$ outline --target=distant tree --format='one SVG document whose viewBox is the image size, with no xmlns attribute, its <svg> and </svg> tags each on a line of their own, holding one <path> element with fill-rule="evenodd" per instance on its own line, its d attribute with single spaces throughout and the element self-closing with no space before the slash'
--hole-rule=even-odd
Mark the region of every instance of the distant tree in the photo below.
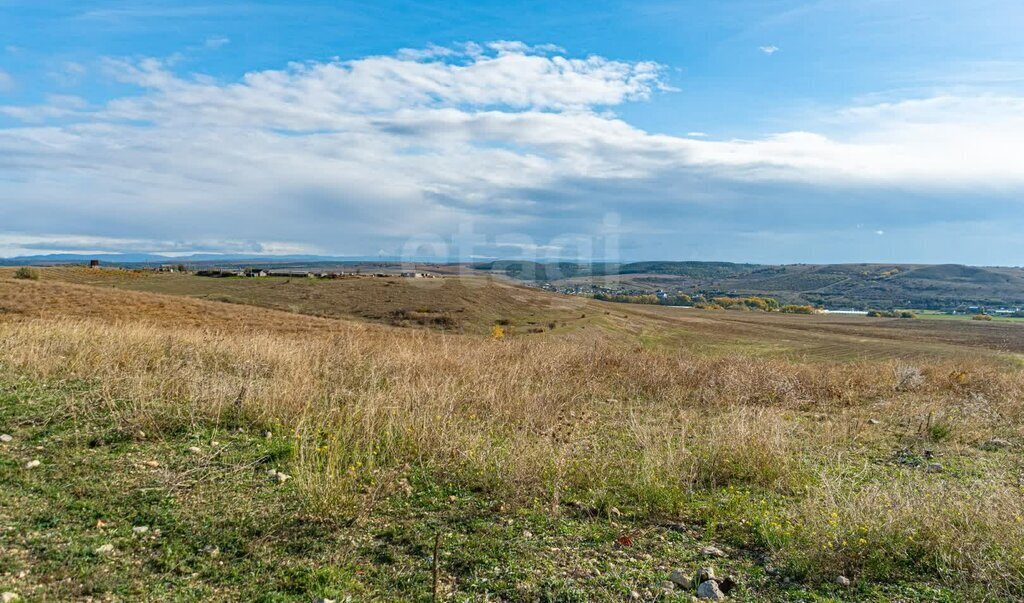
<svg viewBox="0 0 1024 603">
<path fill-rule="evenodd" d="M 780 312 L 794 314 L 815 314 L 817 311 L 811 305 L 802 305 L 788 304 L 780 307 Z"/>
<path fill-rule="evenodd" d="M 699 309 L 712 310 L 724 310 L 723 306 L 716 303 L 709 303 L 703 302 L 701 303 L 697 303 L 694 307 Z"/>
<path fill-rule="evenodd" d="M 868 311 L 867 316 L 870 317 L 876 317 L 895 318 L 899 316 L 896 312 L 888 310 L 883 310 L 873 309 Z"/>
</svg>

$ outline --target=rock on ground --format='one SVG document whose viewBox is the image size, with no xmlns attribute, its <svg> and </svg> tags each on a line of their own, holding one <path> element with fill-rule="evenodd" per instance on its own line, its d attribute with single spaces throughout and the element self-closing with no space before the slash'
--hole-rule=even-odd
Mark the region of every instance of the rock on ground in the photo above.
<svg viewBox="0 0 1024 603">
<path fill-rule="evenodd" d="M 718 601 L 722 601 L 726 599 L 725 595 L 719 588 L 718 584 L 713 580 L 709 580 L 704 582 L 703 582 L 698 586 L 697 593 L 698 600 L 699 599 Z"/>
<path fill-rule="evenodd" d="M 706 556 L 717 557 L 727 557 L 726 553 L 720 549 L 714 546 L 706 546 L 701 549 L 701 554 Z"/>
<path fill-rule="evenodd" d="M 108 555 L 113 553 L 115 549 L 114 545 L 110 544 L 105 544 L 95 549 L 95 553 L 99 555 Z"/>
<path fill-rule="evenodd" d="M 12 435 L 7 434 L 4 434 L 0 435 L 0 442 L 7 443 L 11 442 L 13 439 Z"/>
<path fill-rule="evenodd" d="M 851 582 L 846 576 L 841 575 L 836 578 L 837 584 L 846 587 L 850 586 Z"/>
<path fill-rule="evenodd" d="M 677 569 L 672 571 L 669 578 L 671 582 L 683 589 L 690 589 L 692 586 L 691 578 L 680 570 Z"/>
</svg>

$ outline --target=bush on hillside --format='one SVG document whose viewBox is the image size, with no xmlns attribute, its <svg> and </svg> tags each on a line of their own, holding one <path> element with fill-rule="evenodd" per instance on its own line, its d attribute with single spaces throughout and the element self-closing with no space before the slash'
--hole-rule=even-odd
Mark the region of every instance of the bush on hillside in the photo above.
<svg viewBox="0 0 1024 603">
<path fill-rule="evenodd" d="M 18 279 L 31 280 L 39 280 L 39 274 L 37 270 L 27 267 L 19 267 L 14 274 L 14 278 Z"/>
</svg>

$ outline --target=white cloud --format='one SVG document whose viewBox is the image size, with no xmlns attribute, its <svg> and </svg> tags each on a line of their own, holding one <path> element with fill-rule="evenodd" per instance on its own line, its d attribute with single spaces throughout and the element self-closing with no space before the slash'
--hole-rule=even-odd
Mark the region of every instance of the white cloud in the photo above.
<svg viewBox="0 0 1024 603">
<path fill-rule="evenodd" d="M 772 45 L 766 46 L 760 46 L 759 49 L 762 53 L 769 55 L 773 55 L 780 50 L 778 46 Z"/>
<path fill-rule="evenodd" d="M 223 36 L 214 36 L 206 39 L 204 43 L 204 46 L 209 49 L 217 49 L 222 47 L 230 43 L 230 38 Z"/>
<path fill-rule="evenodd" d="M 42 123 L 49 119 L 78 115 L 83 115 L 83 111 L 88 105 L 84 99 L 71 95 L 48 95 L 45 104 L 30 106 L 0 106 L 0 114 L 15 118 L 25 122 Z"/>
<path fill-rule="evenodd" d="M 964 203 L 980 194 L 1011 195 L 1024 189 L 1024 98 L 1005 96 L 947 96 L 851 108 L 815 120 L 816 131 L 792 131 L 750 140 L 704 140 L 701 131 L 682 137 L 645 132 L 608 111 L 666 89 L 661 65 L 568 56 L 556 48 L 504 42 L 415 51 L 344 61 L 297 63 L 280 70 L 252 72 L 233 82 L 175 74 L 173 64 L 153 59 L 109 61 L 105 70 L 138 90 L 97 107 L 74 97 L 53 97 L 43 106 L 0 106 L 0 112 L 28 123 L 0 130 L 0 194 L 8 233 L 76 232 L 95 237 L 160 242 L 188 238 L 192 245 L 232 247 L 232 241 L 277 241 L 276 245 L 311 245 L 332 253 L 357 254 L 425 232 L 445 234 L 469 219 L 486 232 L 560 233 L 578 231 L 610 210 L 628 216 L 633 230 L 673 232 L 667 221 L 685 219 L 705 233 L 715 229 L 697 223 L 731 207 L 738 223 L 755 218 L 741 204 L 776 203 L 770 219 L 802 221 L 807 197 L 838 199 L 836 214 L 850 222 L 844 199 L 887 192 L 909 198 L 939 195 L 949 207 L 933 209 L 935 219 L 964 214 Z M 522 247 L 544 248 L 544 241 Z"/>
<path fill-rule="evenodd" d="M 67 61 L 49 72 L 49 77 L 62 86 L 68 87 L 78 85 L 87 72 L 87 68 L 80 63 L 73 61 Z"/>
<path fill-rule="evenodd" d="M 12 90 L 14 87 L 14 78 L 8 73 L 0 68 L 0 92 L 4 92 Z"/>
<path fill-rule="evenodd" d="M 93 253 L 97 254 L 120 253 L 149 253 L 169 255 L 183 255 L 193 253 L 223 253 L 260 255 L 315 254 L 323 251 L 316 247 L 271 241 L 205 240 L 200 241 L 192 240 L 171 241 L 133 238 L 105 237 L 56 233 L 36 235 L 17 234 L 0 232 L 0 257 L 20 255 L 45 255 L 63 253 Z"/>
</svg>

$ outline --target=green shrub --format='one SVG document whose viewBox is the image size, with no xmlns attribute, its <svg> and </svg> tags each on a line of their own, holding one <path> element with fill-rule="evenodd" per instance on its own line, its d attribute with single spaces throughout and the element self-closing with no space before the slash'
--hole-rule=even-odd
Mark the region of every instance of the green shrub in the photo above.
<svg viewBox="0 0 1024 603">
<path fill-rule="evenodd" d="M 940 421 L 932 424 L 928 427 L 928 437 L 934 442 L 941 442 L 949 438 L 952 433 L 952 425 L 944 421 Z"/>
<path fill-rule="evenodd" d="M 28 267 L 19 267 L 14 274 L 14 278 L 18 279 L 33 280 L 39 280 L 39 275 L 38 271 L 32 268 Z"/>
</svg>

